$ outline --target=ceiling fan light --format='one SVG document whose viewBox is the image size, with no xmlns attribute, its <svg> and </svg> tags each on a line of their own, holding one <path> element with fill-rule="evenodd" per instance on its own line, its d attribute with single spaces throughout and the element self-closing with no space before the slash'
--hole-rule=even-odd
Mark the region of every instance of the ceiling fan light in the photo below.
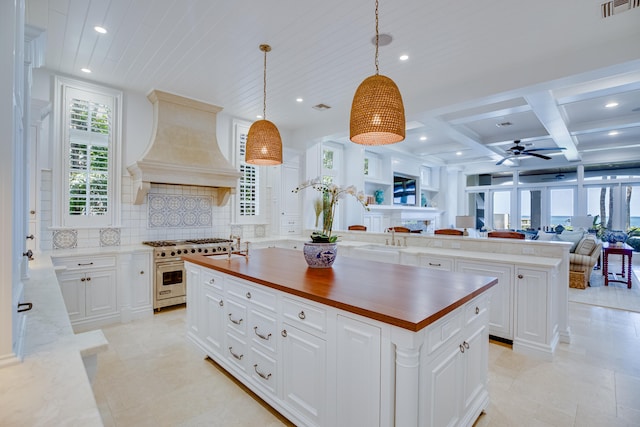
<svg viewBox="0 0 640 427">
<path fill-rule="evenodd" d="M 250 164 L 262 166 L 277 165 L 282 163 L 282 144 L 281 137 L 277 128 L 273 123 L 267 120 L 260 120 L 253 123 L 248 132 L 245 150 L 245 162 Z"/>
<path fill-rule="evenodd" d="M 352 104 L 350 120 L 350 140 L 361 145 L 385 145 L 399 142 L 405 140 L 405 120 L 404 107 L 401 94 L 396 84 L 388 77 L 377 74 L 365 79 L 356 90 Z"/>
</svg>

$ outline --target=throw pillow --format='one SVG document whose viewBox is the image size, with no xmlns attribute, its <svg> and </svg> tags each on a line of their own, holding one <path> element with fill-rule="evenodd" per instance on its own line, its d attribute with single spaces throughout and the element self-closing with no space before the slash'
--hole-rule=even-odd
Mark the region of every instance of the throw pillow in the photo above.
<svg viewBox="0 0 640 427">
<path fill-rule="evenodd" d="M 557 240 L 557 234 L 555 233 L 540 232 L 539 231 L 537 240 L 542 241 L 553 241 Z"/>
<path fill-rule="evenodd" d="M 570 249 L 571 254 L 575 251 L 578 244 L 585 234 L 583 231 L 565 231 L 558 235 L 558 240 L 568 242 L 574 243 Z"/>
<path fill-rule="evenodd" d="M 581 255 L 590 255 L 597 244 L 596 239 L 591 236 L 586 236 L 579 242 L 575 250 L 575 253 Z"/>
</svg>

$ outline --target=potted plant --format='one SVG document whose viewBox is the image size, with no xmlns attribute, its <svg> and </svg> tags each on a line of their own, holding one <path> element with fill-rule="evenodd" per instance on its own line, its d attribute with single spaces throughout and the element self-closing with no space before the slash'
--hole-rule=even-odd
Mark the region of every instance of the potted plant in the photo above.
<svg viewBox="0 0 640 427">
<path fill-rule="evenodd" d="M 306 188 L 311 187 L 322 194 L 323 207 L 322 211 L 323 217 L 322 230 L 314 231 L 310 236 L 311 242 L 306 242 L 303 249 L 308 265 L 315 268 L 323 268 L 330 267 L 333 263 L 337 254 L 337 247 L 336 242 L 339 236 L 333 235 L 332 231 L 335 212 L 339 200 L 344 198 L 348 195 L 355 197 L 362 206 L 369 211 L 366 198 L 362 191 L 357 191 L 354 185 L 342 187 L 332 183 L 324 182 L 319 177 L 314 179 L 306 181 L 294 189 L 293 192 L 297 193 Z"/>
</svg>

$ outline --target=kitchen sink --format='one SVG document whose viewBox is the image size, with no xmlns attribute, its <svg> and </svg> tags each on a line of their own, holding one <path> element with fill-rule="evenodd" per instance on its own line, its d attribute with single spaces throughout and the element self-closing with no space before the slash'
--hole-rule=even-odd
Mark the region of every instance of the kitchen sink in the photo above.
<svg viewBox="0 0 640 427">
<path fill-rule="evenodd" d="M 224 253 L 219 254 L 203 255 L 209 258 L 222 260 L 229 259 L 229 255 L 225 253 Z M 230 259 L 237 259 L 239 258 L 246 259 L 246 255 L 242 254 L 233 253 L 232 255 L 231 253 Z"/>
<path fill-rule="evenodd" d="M 368 250 L 373 251 L 392 252 L 396 252 L 400 249 L 403 249 L 400 247 L 396 247 L 388 245 L 383 245 L 369 244 L 371 245 L 366 245 L 354 247 L 354 250 Z"/>
</svg>

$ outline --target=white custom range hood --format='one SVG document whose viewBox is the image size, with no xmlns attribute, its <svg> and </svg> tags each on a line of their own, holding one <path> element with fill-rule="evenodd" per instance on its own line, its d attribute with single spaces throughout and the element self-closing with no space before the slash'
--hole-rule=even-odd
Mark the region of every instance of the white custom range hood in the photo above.
<svg viewBox="0 0 640 427">
<path fill-rule="evenodd" d="M 134 204 L 144 204 L 151 183 L 187 185 L 217 188 L 217 203 L 220 207 L 226 203 L 230 195 L 235 193 L 237 182 L 241 174 L 225 158 L 218 145 L 216 135 L 216 115 L 223 108 L 154 89 L 147 97 L 153 103 L 153 129 L 150 144 L 141 159 L 127 168 L 133 178 L 136 191 Z"/>
</svg>

